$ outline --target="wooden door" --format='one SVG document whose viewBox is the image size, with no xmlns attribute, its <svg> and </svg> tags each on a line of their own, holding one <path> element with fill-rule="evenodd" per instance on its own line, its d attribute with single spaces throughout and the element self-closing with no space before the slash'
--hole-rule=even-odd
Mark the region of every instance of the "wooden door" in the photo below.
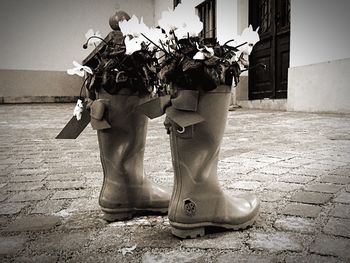
<svg viewBox="0 0 350 263">
<path fill-rule="evenodd" d="M 250 65 L 253 66 L 259 63 L 263 63 L 267 66 L 266 71 L 261 67 L 249 70 L 249 100 L 269 98 L 272 99 L 278 99 L 287 98 L 287 88 L 289 63 L 290 29 L 290 0 L 249 0 L 249 23 L 253 25 L 254 29 L 259 26 L 260 41 L 254 47 L 253 51 L 250 56 Z"/>
</svg>

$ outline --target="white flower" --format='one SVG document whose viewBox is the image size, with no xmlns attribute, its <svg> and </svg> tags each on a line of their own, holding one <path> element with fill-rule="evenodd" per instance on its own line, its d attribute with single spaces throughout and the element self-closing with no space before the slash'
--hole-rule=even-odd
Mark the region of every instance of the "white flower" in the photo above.
<svg viewBox="0 0 350 263">
<path fill-rule="evenodd" d="M 73 116 L 76 116 L 76 119 L 79 121 L 81 119 L 83 110 L 83 105 L 82 100 L 78 99 L 78 100 L 73 112 Z"/>
<path fill-rule="evenodd" d="M 102 37 L 99 32 L 99 31 L 94 32 L 93 29 L 89 29 L 85 34 L 86 39 L 90 42 L 88 44 L 92 46 L 96 44 L 96 45 L 100 43 L 103 40 L 96 38 L 97 37 L 102 38 Z M 89 38 L 92 37 L 94 38 L 90 38 L 92 39 Z M 94 37 L 92 36 L 96 36 Z"/>
<path fill-rule="evenodd" d="M 238 52 L 236 52 L 236 56 L 235 57 L 236 61 L 238 61 L 242 54 L 249 56 L 255 44 L 260 40 L 259 35 L 257 31 L 259 30 L 259 27 L 254 31 L 251 24 L 249 27 L 245 28 L 240 36 L 237 36 L 232 43 L 228 44 L 231 46 L 237 47 L 238 45 Z"/>
<path fill-rule="evenodd" d="M 249 56 L 252 51 L 253 47 L 260 39 L 257 31 L 259 30 L 259 27 L 254 31 L 251 24 L 249 27 L 244 29 L 240 37 L 239 41 L 242 43 L 247 42 L 247 44 L 242 46 L 242 47 L 237 48 L 244 54 Z"/>
<path fill-rule="evenodd" d="M 75 74 L 81 77 L 84 77 L 86 71 L 89 74 L 93 74 L 92 69 L 87 66 L 83 66 L 78 63 L 79 62 L 73 61 L 74 68 L 66 70 L 69 75 L 75 75 Z"/>
<path fill-rule="evenodd" d="M 206 46 L 203 47 L 205 48 L 199 48 L 198 43 L 196 43 L 197 49 L 199 50 L 195 55 L 193 58 L 193 59 L 198 60 L 203 60 L 207 58 L 209 58 L 213 56 L 214 56 L 214 50 L 213 48 L 209 48 Z"/>
<path fill-rule="evenodd" d="M 200 51 L 198 51 L 193 58 L 195 60 L 204 60 L 206 58 L 204 54 L 204 52 Z"/>
<path fill-rule="evenodd" d="M 125 36 L 126 54 L 130 55 L 136 51 L 141 50 L 142 43 L 148 44 L 148 49 L 152 50 L 157 47 L 155 45 L 161 46 L 160 42 L 165 43 L 166 39 L 166 35 L 162 33 L 161 29 L 155 28 L 149 28 L 143 21 L 143 17 L 139 20 L 134 14 L 128 21 L 124 20 L 119 22 L 119 26 L 123 35 Z"/>
<path fill-rule="evenodd" d="M 143 38 L 137 37 L 131 38 L 130 36 L 126 36 L 125 41 L 126 50 L 125 54 L 128 55 L 130 55 L 137 51 L 141 50 L 142 46 Z"/>
<path fill-rule="evenodd" d="M 162 28 L 168 33 L 173 30 L 177 29 L 176 25 L 177 25 L 179 21 L 177 21 L 177 19 L 174 14 L 174 11 L 169 8 L 168 11 L 163 11 L 161 15 L 161 19 L 158 20 L 158 25 Z"/>
<path fill-rule="evenodd" d="M 155 28 L 154 27 L 150 28 L 146 25 L 145 25 L 143 21 L 143 17 L 142 16 L 139 22 L 138 18 L 134 15 L 128 21 L 124 20 L 119 22 L 119 26 L 123 35 L 125 36 L 126 54 L 130 55 L 136 51 L 141 50 L 142 44 L 143 43 L 147 44 L 149 50 L 154 50 L 157 46 L 161 47 L 161 43 L 165 43 L 167 39 L 165 34 L 163 34 L 161 29 Z"/>
<path fill-rule="evenodd" d="M 162 31 L 161 29 L 152 27 L 153 28 L 148 28 L 146 31 L 142 32 L 147 38 L 144 38 L 144 42 L 149 45 L 148 48 L 149 50 L 153 50 L 157 47 L 155 45 L 162 47 L 162 43 L 164 46 L 167 40 L 166 36 Z"/>
<path fill-rule="evenodd" d="M 194 37 L 198 36 L 198 35 L 203 29 L 203 23 L 202 23 L 197 15 L 194 16 L 186 22 L 186 26 L 184 28 L 189 34 L 190 37 Z M 187 35 L 188 34 L 180 36 L 183 38 L 187 37 Z"/>
<path fill-rule="evenodd" d="M 178 39 L 182 39 L 188 36 L 193 37 L 197 36 L 201 32 L 203 28 L 203 24 L 198 17 L 195 12 L 195 2 L 188 0 L 186 1 L 182 1 L 182 3 L 178 4 L 174 10 L 170 10 L 162 12 L 161 18 L 158 22 L 158 25 L 166 31 L 169 35 L 173 32 Z"/>
<path fill-rule="evenodd" d="M 123 20 L 119 22 L 119 26 L 121 31 L 124 36 L 128 36 L 139 37 L 142 35 L 140 34 L 149 30 L 149 28 L 144 24 L 143 19 L 143 17 L 142 16 L 139 22 L 138 18 L 134 15 L 128 20 Z"/>
<path fill-rule="evenodd" d="M 259 26 L 254 32 L 252 25 L 249 25 L 249 27 L 245 28 L 242 33 L 241 36 L 242 40 L 246 41 L 246 42 L 254 44 L 254 45 L 260 40 L 258 32 L 259 28 Z"/>
</svg>

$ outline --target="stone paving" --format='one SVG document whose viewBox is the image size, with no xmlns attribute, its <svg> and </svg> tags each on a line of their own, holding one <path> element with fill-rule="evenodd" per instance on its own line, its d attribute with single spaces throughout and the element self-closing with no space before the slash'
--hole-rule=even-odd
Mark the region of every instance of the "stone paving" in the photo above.
<svg viewBox="0 0 350 263">
<path fill-rule="evenodd" d="M 300 262 L 350 262 L 350 115 L 315 114 L 288 112 L 240 110 L 230 112 L 219 164 L 220 181 L 226 192 L 233 195 L 248 192 L 256 192 L 262 201 L 261 215 L 255 225 L 244 231 L 225 232 L 213 229 L 211 234 L 197 240 L 181 240 L 171 235 L 169 224 L 166 217 L 157 216 L 141 217 L 125 222 L 106 223 L 102 218 L 97 202 L 102 176 L 96 135 L 90 126 L 75 140 L 55 140 L 54 138 L 70 117 L 74 104 L 33 104 L 29 105 L 0 105 L 0 262 L 7 262 Z M 145 170 L 151 179 L 171 188 L 173 181 L 171 159 L 168 139 L 162 123 L 163 118 L 150 121 L 146 147 Z"/>
</svg>

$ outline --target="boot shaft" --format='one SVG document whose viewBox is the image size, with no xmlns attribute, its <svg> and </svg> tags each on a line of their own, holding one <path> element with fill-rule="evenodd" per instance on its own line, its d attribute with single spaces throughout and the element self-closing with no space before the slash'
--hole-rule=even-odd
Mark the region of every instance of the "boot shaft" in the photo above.
<svg viewBox="0 0 350 263">
<path fill-rule="evenodd" d="M 118 204 L 125 205 L 131 202 L 142 184 L 144 183 L 144 174 L 143 161 L 145 148 L 148 120 L 146 116 L 136 113 L 134 110 L 139 104 L 143 100 L 137 96 L 127 95 L 111 95 L 102 90 L 97 95 L 97 100 L 103 100 L 106 105 L 106 109 L 104 113 L 105 120 L 110 124 L 110 128 L 97 131 L 100 152 L 100 156 L 104 174 L 104 180 L 100 196 L 100 205 L 104 207 L 114 207 Z"/>
<path fill-rule="evenodd" d="M 111 127 L 111 128 L 98 131 L 99 142 L 101 157 L 113 163 L 114 168 L 120 171 L 121 175 L 125 173 L 134 173 L 138 174 L 143 173 L 143 166 L 142 166 L 145 148 L 148 120 L 146 116 L 136 113 L 134 110 L 139 104 L 143 100 L 137 96 L 123 95 L 111 95 L 102 91 L 98 93 L 98 99 L 106 100 L 108 104 L 107 109 L 105 112 L 105 117 Z"/>
<path fill-rule="evenodd" d="M 217 176 L 217 166 L 220 147 L 226 124 L 230 99 L 230 91 L 229 87 L 221 87 L 211 92 L 200 93 L 198 101 L 197 113 L 205 120 L 191 127 L 186 127 L 186 129 L 193 129 L 193 135 L 189 138 L 182 138 L 180 130 L 173 125 L 170 137 L 172 154 L 175 176 L 173 193 L 169 209 L 169 220 L 178 222 L 191 220 L 191 217 L 195 215 L 197 221 L 199 217 L 205 219 L 208 214 L 214 213 L 217 208 L 216 204 L 222 196 L 222 192 L 218 183 Z"/>
</svg>

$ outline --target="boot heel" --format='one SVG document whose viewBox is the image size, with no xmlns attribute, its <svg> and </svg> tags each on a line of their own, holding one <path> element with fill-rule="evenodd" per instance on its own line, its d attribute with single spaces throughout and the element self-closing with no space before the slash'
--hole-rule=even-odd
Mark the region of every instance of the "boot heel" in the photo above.
<svg viewBox="0 0 350 263">
<path fill-rule="evenodd" d="M 194 238 L 201 237 L 205 235 L 205 227 L 194 228 L 192 229 L 180 229 L 172 227 L 171 230 L 172 234 L 180 238 L 185 239 L 190 238 Z"/>
<path fill-rule="evenodd" d="M 133 217 L 133 213 L 131 212 L 113 213 L 108 213 L 104 212 L 103 218 L 107 221 L 110 222 L 119 221 L 128 220 L 132 218 Z"/>
</svg>

